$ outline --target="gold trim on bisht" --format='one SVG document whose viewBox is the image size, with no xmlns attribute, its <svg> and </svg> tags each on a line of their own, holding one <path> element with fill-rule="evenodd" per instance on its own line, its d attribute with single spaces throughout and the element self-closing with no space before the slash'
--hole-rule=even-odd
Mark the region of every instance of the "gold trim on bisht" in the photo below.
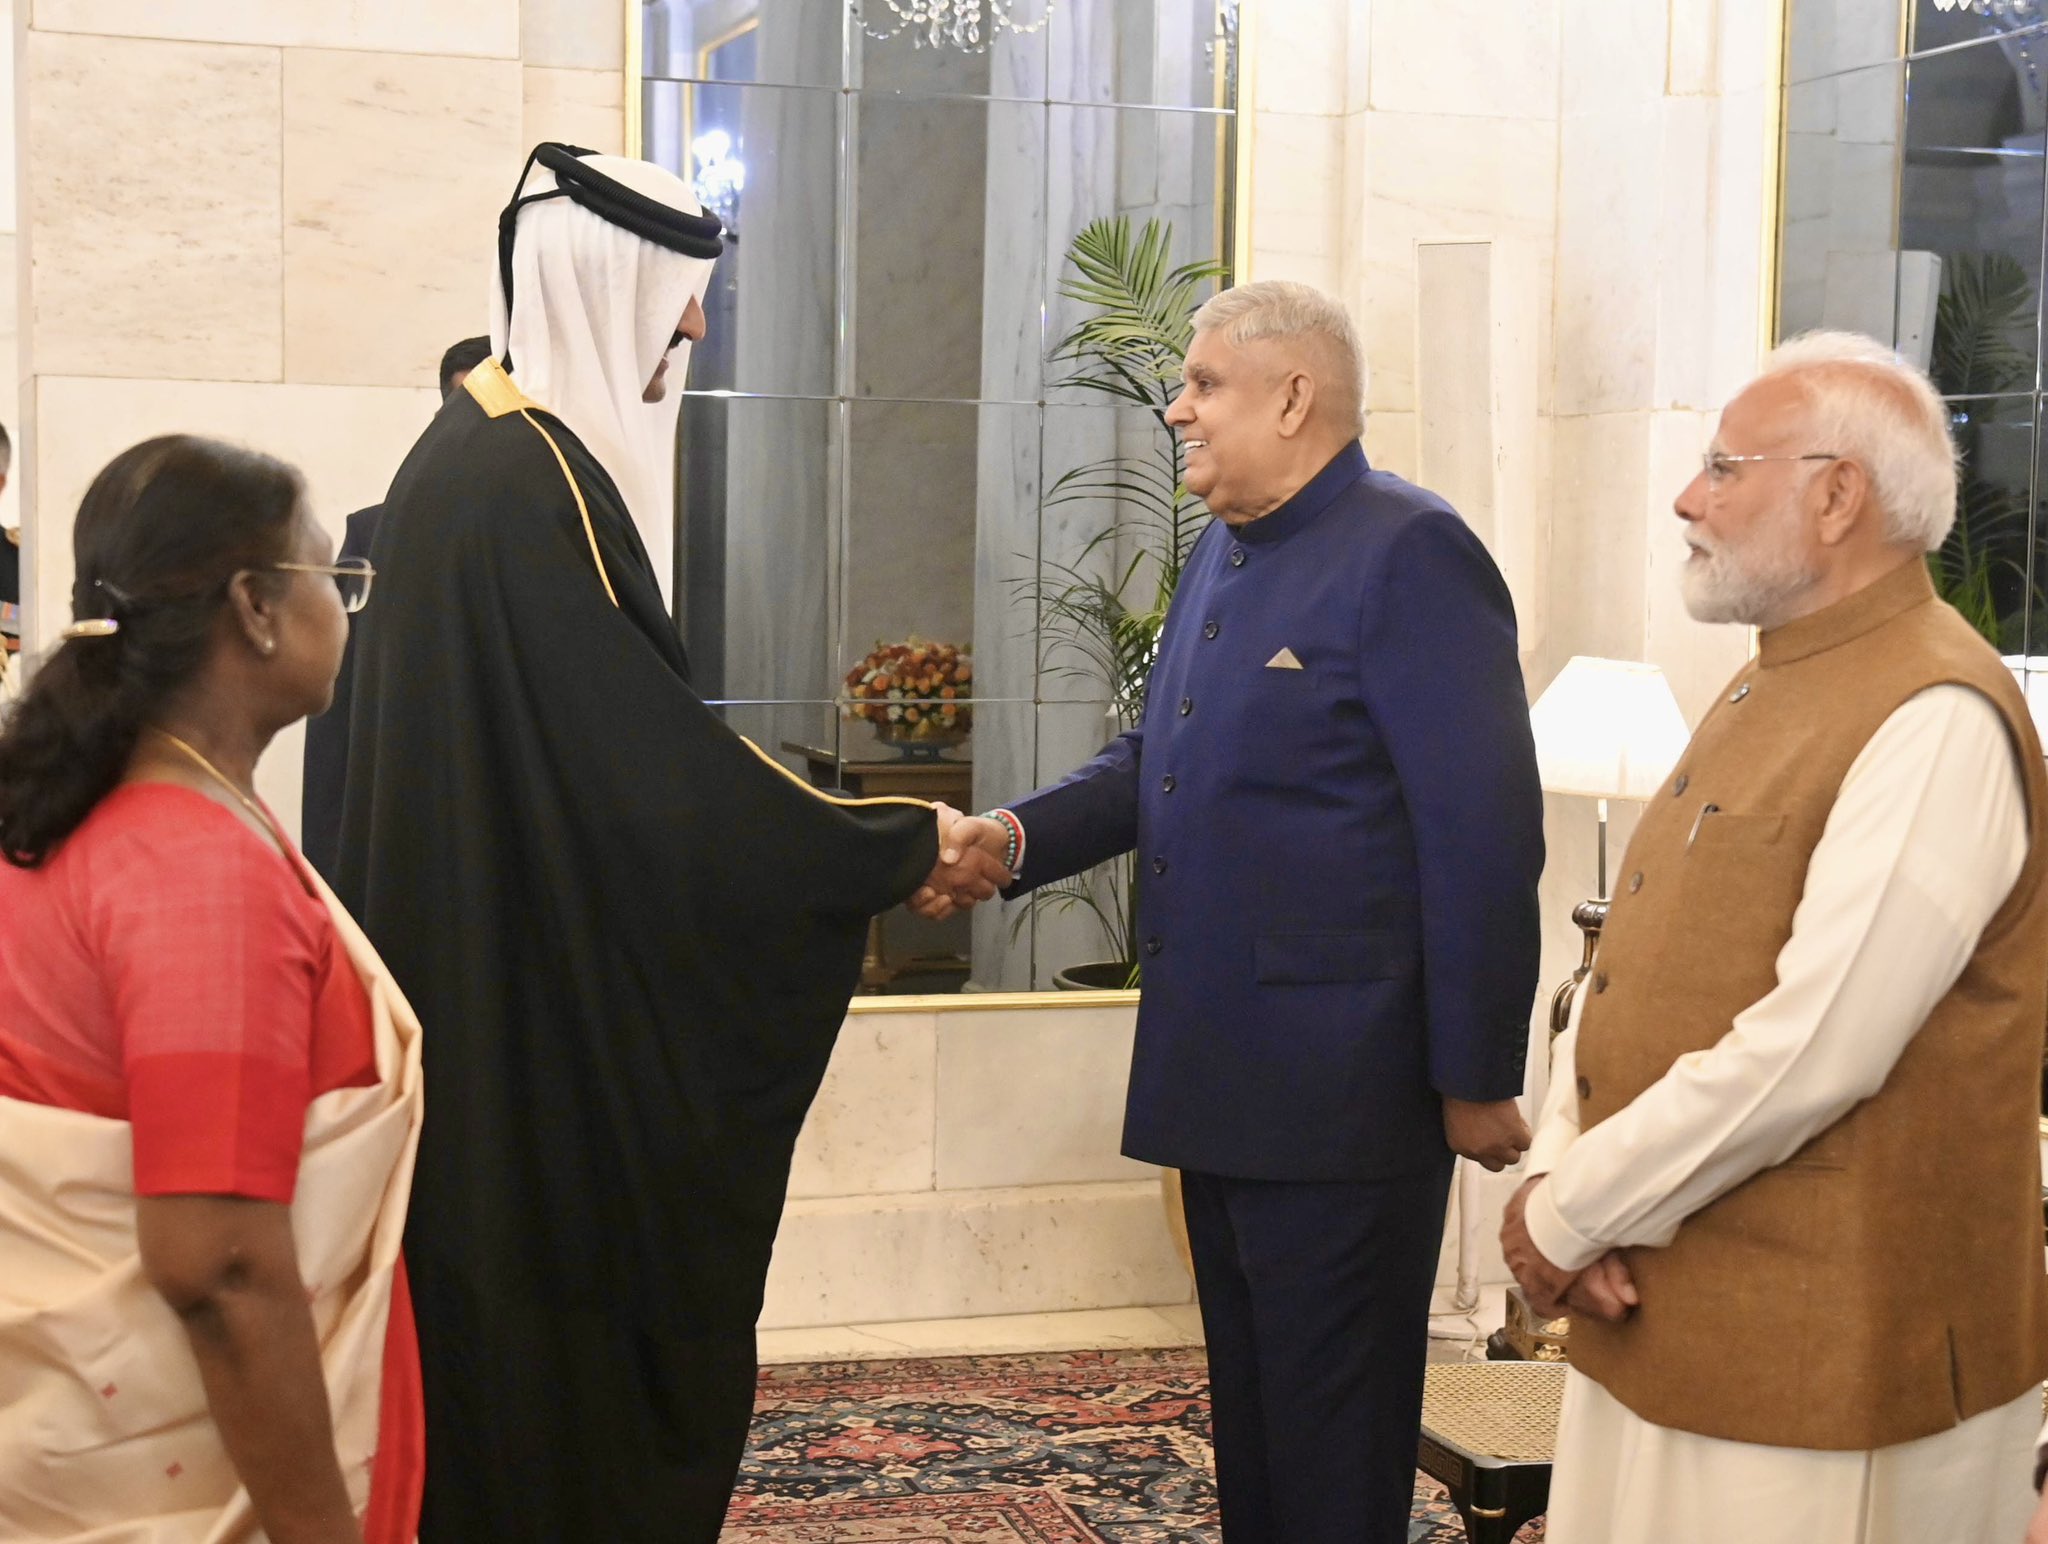
<svg viewBox="0 0 2048 1544">
<path fill-rule="evenodd" d="M 606 594 L 617 610 L 619 602 L 597 544 L 585 497 L 556 439 L 532 415 L 532 410 L 547 411 L 522 393 L 498 360 L 491 358 L 473 369 L 464 380 L 464 388 L 492 420 L 517 412 L 546 441 L 568 485 L 578 509 L 587 543 Z"/>
</svg>

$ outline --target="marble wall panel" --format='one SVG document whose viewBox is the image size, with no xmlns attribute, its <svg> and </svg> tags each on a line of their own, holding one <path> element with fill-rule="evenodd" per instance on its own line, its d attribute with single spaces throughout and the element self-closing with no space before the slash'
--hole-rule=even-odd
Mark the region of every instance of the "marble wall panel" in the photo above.
<svg viewBox="0 0 2048 1544">
<path fill-rule="evenodd" d="M 1341 258 L 1341 200 L 1331 195 L 1342 183 L 1344 134 L 1342 118 L 1294 113 L 1260 112 L 1252 126 L 1253 278 L 1294 278 L 1334 289 Z"/>
<path fill-rule="evenodd" d="M 437 55 L 467 55 L 513 59 L 519 52 L 519 0 L 350 0 L 346 5 L 327 0 L 33 0 L 32 26 L 43 31 L 267 45 L 355 49 Z M 624 10 L 607 0 L 557 0 L 562 6 L 584 3 L 594 15 L 608 6 L 621 18 Z"/>
<path fill-rule="evenodd" d="M 1367 110 L 1371 104 L 1372 31 L 1368 3 L 1359 3 L 1352 6 L 1346 29 L 1346 86 L 1344 110 L 1349 114 Z"/>
<path fill-rule="evenodd" d="M 1554 410 L 1560 414 L 1608 413 L 1651 406 L 1658 341 L 1657 277 L 1661 266 L 1658 181 L 1663 165 L 1663 103 L 1566 118 L 1561 126 L 1556 269 Z"/>
<path fill-rule="evenodd" d="M 519 55 L 528 65 L 621 72 L 625 62 L 625 20 L 628 7 L 619 0 L 519 0 Z"/>
<path fill-rule="evenodd" d="M 523 126 L 520 139 L 523 150 L 546 139 L 584 146 L 601 154 L 623 155 L 625 128 L 623 75 L 616 71 L 567 69 L 527 66 L 523 72 Z"/>
<path fill-rule="evenodd" d="M 19 377 L 20 353 L 16 313 L 18 238 L 12 233 L 0 235 L 0 425 L 4 425 L 13 443 L 5 488 L 0 490 L 0 527 L 20 526 L 21 482 L 26 457 L 23 447 L 27 439 L 22 421 Z"/>
<path fill-rule="evenodd" d="M 522 70 L 511 62 L 292 49 L 284 55 L 285 366 L 292 381 L 393 386 L 432 384 L 439 355 L 457 339 L 487 331 L 496 217 L 510 191 L 522 154 Z"/>
<path fill-rule="evenodd" d="M 1412 482 L 1419 476 L 1419 418 L 1415 412 L 1374 411 L 1368 414 L 1363 442 L 1369 462 L 1377 469 L 1390 471 Z"/>
<path fill-rule="evenodd" d="M 1189 1283 L 1168 1235 L 1158 1182 L 1150 1179 L 1123 1183 L 937 1193 L 919 1197 L 799 1200 L 789 1204 L 777 1239 L 760 1326 L 766 1328 L 1110 1308 L 1186 1301 Z"/>
<path fill-rule="evenodd" d="M 1350 35 L 1370 33 L 1364 8 L 1333 5 L 1326 0 L 1260 0 L 1251 23 L 1257 26 L 1256 78 L 1252 83 L 1252 105 L 1259 111 L 1336 115 L 1346 111 L 1351 61 Z"/>
<path fill-rule="evenodd" d="M 819 1093 L 808 1114 L 796 1148 L 788 1194 L 800 1198 L 927 1191 L 933 1186 L 937 1080 L 937 1015 L 891 1013 L 850 1016 L 840 1034 Z"/>
<path fill-rule="evenodd" d="M 1614 4 L 1609 0 L 1560 0 L 1558 11 L 1561 37 L 1559 112 L 1567 117 L 1656 102 L 1666 89 L 1668 48 L 1678 45 L 1672 13 L 1686 0 L 1669 0 L 1669 4 Z"/>
<path fill-rule="evenodd" d="M 34 368 L 43 373 L 276 381 L 281 374 L 280 59 L 275 50 L 30 32 L 21 76 L 26 95 L 25 218 L 32 226 Z"/>
<path fill-rule="evenodd" d="M 1719 251 L 1712 237 L 1717 220 L 1714 131 L 1719 115 L 1713 98 L 1694 96 L 1668 99 L 1661 108 L 1661 168 L 1655 184 L 1658 262 L 1645 280 L 1655 285 L 1656 333 L 1650 406 L 1700 408 L 1712 405 L 1709 378 L 1713 339 L 1725 324 L 1714 303 L 1719 296 L 1713 265 Z M 1760 246 L 1759 234 L 1750 221 L 1751 246 Z"/>
<path fill-rule="evenodd" d="M 1672 96 L 1711 95 L 1720 89 L 1720 46 L 1730 22 L 1723 11 L 1741 8 L 1741 0 L 1670 0 L 1667 16 L 1668 29 L 1663 88 Z"/>
<path fill-rule="evenodd" d="M 1776 142 L 1770 131 L 1766 89 L 1759 87 L 1724 96 L 1714 106 L 1713 167 L 1713 210 L 1708 267 L 1714 320 L 1709 339 L 1704 399 L 1696 406 L 1718 408 L 1752 375 L 1759 358 L 1771 276 L 1763 254 L 1763 229 L 1767 214 L 1767 193 L 1776 159 Z"/>
<path fill-rule="evenodd" d="M 1536 679 L 1547 681 L 1571 654 L 1624 659 L 1640 659 L 1644 648 L 1646 566 L 1644 509 L 1648 499 L 1648 413 L 1632 412 L 1555 419 L 1550 564 L 1547 584 L 1546 629 Z"/>
<path fill-rule="evenodd" d="M 939 1023 L 937 1181 L 940 1190 L 1075 1183 L 1139 1178 L 1154 1171 L 1119 1154 L 1135 1017 L 1133 1007 L 941 1015 Z"/>
<path fill-rule="evenodd" d="M 1725 94 L 1754 91 L 1777 84 L 1781 70 L 1782 36 L 1781 19 L 1787 0 L 1717 0 L 1719 28 L 1715 41 L 1716 86 Z"/>
<path fill-rule="evenodd" d="M 1374 112 L 1366 115 L 1363 176 L 1366 200 L 1362 247 L 1347 255 L 1347 286 L 1370 366 L 1369 409 L 1412 412 L 1416 353 L 1414 244 L 1420 239 L 1515 238 L 1539 249 L 1539 294 L 1551 291 L 1549 253 L 1557 230 L 1558 126 L 1548 121 L 1517 121 L 1482 117 Z M 1550 313 L 1547 307 L 1539 321 L 1537 352 L 1540 411 L 1548 411 L 1552 370 Z M 1355 186 L 1362 172 L 1347 166 L 1346 176 Z"/>
<path fill-rule="evenodd" d="M 0 231 L 13 232 L 17 229 L 17 136 L 18 132 L 15 70 L 16 56 L 16 9 L 11 0 L 0 0 Z"/>
<path fill-rule="evenodd" d="M 1547 5 L 1501 5 L 1498 0 L 1374 0 L 1370 7 L 1371 49 L 1370 105 L 1373 109 L 1417 114 L 1441 112 L 1451 103 L 1462 113 L 1485 117 L 1545 119 L 1557 115 L 1559 42 L 1556 9 Z M 1612 10 L 1644 9 L 1625 5 Z"/>
<path fill-rule="evenodd" d="M 163 432 L 194 432 L 247 444 L 288 460 L 305 474 L 312 509 L 338 541 L 347 513 L 382 499 L 394 471 L 438 406 L 438 393 L 430 390 L 41 376 L 36 383 L 36 493 L 32 531 L 35 610 L 28 619 L 32 647 L 43 647 L 70 618 L 71 521 L 91 478 L 118 450 Z M 258 789 L 295 835 L 298 823 L 302 737 L 295 731 L 276 740 L 258 768 Z"/>
</svg>

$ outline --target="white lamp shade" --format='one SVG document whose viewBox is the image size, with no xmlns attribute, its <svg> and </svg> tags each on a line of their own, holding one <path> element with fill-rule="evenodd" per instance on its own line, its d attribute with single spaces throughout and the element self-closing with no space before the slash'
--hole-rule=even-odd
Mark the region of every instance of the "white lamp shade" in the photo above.
<svg viewBox="0 0 2048 1544">
<path fill-rule="evenodd" d="M 1646 663 L 1574 655 L 1530 710 L 1542 788 L 1551 793 L 1642 801 L 1653 797 L 1683 752 L 1690 734 L 1661 669 Z"/>
<path fill-rule="evenodd" d="M 2004 656 L 2003 661 L 2012 672 L 2021 689 L 2038 734 L 2048 742 L 2048 656 Z"/>
</svg>

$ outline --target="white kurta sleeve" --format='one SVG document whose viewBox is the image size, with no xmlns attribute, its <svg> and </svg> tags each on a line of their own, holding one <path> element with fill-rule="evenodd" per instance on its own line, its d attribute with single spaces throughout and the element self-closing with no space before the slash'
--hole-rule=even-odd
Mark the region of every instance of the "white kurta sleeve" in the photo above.
<svg viewBox="0 0 2048 1544">
<path fill-rule="evenodd" d="M 1886 720 L 1850 768 L 1813 854 L 1790 936 L 1778 956 L 1775 989 L 1741 1013 L 1714 1047 L 1686 1055 L 1626 1108 L 1548 1154 L 1550 1177 L 1531 1194 L 1527 1215 L 1532 1243 L 1561 1269 L 1580 1269 L 1613 1247 L 1668 1244 L 1683 1219 L 1764 1168 L 1780 1163 L 1882 1086 L 1903 1050 L 1961 973 L 1984 928 L 2011 890 L 2026 855 L 2028 821 L 2014 748 L 1997 711 L 1975 691 L 1946 684 L 1917 694 Z M 1574 1074 L 1566 1062 L 1553 1079 L 1569 1085 Z"/>
</svg>

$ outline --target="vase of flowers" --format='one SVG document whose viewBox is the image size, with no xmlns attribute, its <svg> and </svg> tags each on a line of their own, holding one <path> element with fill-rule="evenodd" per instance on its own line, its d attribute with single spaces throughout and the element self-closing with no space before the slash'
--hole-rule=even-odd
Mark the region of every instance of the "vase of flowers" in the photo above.
<svg viewBox="0 0 2048 1544">
<path fill-rule="evenodd" d="M 970 647 L 912 637 L 901 643 L 880 643 L 845 675 L 844 716 L 873 724 L 877 739 L 907 758 L 936 759 L 946 750 L 965 742 L 972 729 L 972 666 Z"/>
</svg>

